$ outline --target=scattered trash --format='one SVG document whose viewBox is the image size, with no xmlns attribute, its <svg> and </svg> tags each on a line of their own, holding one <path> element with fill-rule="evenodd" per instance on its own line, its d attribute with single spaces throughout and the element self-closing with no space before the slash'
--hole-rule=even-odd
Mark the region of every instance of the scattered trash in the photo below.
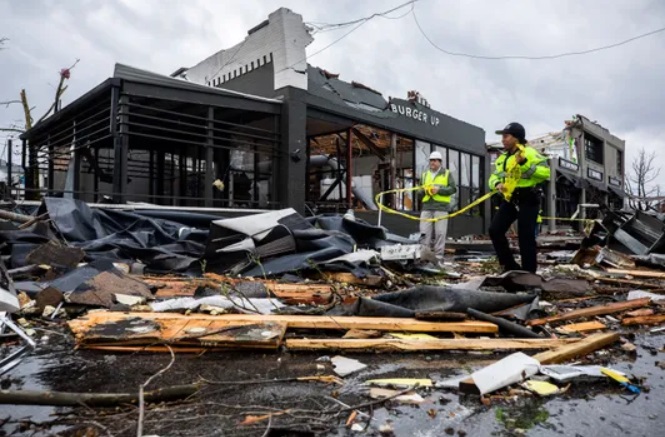
<svg viewBox="0 0 665 437">
<path fill-rule="evenodd" d="M 399 388 L 420 387 L 432 387 L 433 383 L 431 379 L 422 379 L 400 378 L 389 378 L 387 379 L 377 379 L 365 381 L 365 384 L 370 386 L 387 387 Z"/>
<path fill-rule="evenodd" d="M 561 393 L 566 390 L 561 389 L 557 386 L 548 382 L 530 379 L 522 383 L 521 386 L 528 390 L 537 394 L 540 396 L 549 396 Z"/>
<path fill-rule="evenodd" d="M 601 369 L 601 373 L 605 375 L 611 379 L 617 382 L 636 395 L 641 393 L 641 389 L 637 386 L 631 383 L 630 380 L 623 375 L 617 372 L 606 368 Z"/>
<path fill-rule="evenodd" d="M 334 356 L 331 360 L 334 367 L 333 369 L 340 377 L 344 377 L 361 370 L 368 366 L 357 360 L 341 356 Z"/>
<path fill-rule="evenodd" d="M 544 375 L 559 382 L 567 382 L 573 380 L 591 380 L 606 377 L 601 371 L 604 367 L 592 365 L 588 366 L 556 365 L 541 365 L 539 368 L 539 372 Z"/>
<path fill-rule="evenodd" d="M 520 352 L 517 352 L 490 365 L 476 372 L 472 373 L 468 379 L 461 381 L 459 385 L 460 391 L 470 394 L 477 394 L 484 395 L 521 381 L 538 373 L 540 362 L 537 360 Z"/>
<path fill-rule="evenodd" d="M 411 392 L 400 394 L 400 391 L 373 387 L 375 388 L 371 388 L 369 394 L 372 399 L 384 399 L 388 398 L 402 404 L 414 405 L 418 405 L 424 403 L 425 399 L 421 396 L 415 392 Z"/>
</svg>

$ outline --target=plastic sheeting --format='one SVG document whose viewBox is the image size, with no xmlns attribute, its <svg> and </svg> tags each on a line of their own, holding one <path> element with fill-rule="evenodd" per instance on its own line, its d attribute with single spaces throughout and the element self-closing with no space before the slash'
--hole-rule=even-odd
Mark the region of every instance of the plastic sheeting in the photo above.
<svg viewBox="0 0 665 437">
<path fill-rule="evenodd" d="M 506 293 L 499 293 L 422 285 L 417 287 L 397 292 L 378 295 L 370 299 L 361 297 L 352 305 L 342 308 L 334 308 L 331 313 L 338 315 L 373 316 L 380 317 L 413 317 L 419 312 L 466 312 L 469 307 L 489 314 L 519 305 L 531 302 L 535 299 L 536 295 L 522 295 Z"/>
</svg>

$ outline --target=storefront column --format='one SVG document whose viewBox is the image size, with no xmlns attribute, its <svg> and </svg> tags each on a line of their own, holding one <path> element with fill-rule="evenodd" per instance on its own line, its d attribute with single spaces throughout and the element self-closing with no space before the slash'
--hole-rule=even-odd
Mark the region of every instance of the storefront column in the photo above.
<svg viewBox="0 0 665 437">
<path fill-rule="evenodd" d="M 306 188 L 307 144 L 306 132 L 307 116 L 306 91 L 291 87 L 287 87 L 276 91 L 276 94 L 284 96 L 281 118 L 281 140 L 278 171 L 278 185 L 279 203 L 284 207 L 288 206 L 293 208 L 301 214 L 305 213 Z"/>
<path fill-rule="evenodd" d="M 549 184 L 548 196 L 546 200 L 547 204 L 547 208 L 546 210 L 551 219 L 548 219 L 548 224 L 549 232 L 554 233 L 556 230 L 556 221 L 553 217 L 558 216 L 558 212 L 556 208 L 556 199 L 557 195 L 556 190 L 556 181 L 557 173 L 556 169 L 552 169 Z"/>
<path fill-rule="evenodd" d="M 348 129 L 346 139 L 346 194 L 348 206 L 349 210 L 353 208 L 352 191 L 352 186 L 353 180 L 352 171 L 353 167 L 352 158 L 352 129 Z"/>
</svg>

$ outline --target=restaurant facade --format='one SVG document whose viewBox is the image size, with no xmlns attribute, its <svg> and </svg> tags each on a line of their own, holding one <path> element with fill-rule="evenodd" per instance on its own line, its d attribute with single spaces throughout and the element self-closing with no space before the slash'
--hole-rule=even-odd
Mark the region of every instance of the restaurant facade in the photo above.
<svg viewBox="0 0 665 437">
<path fill-rule="evenodd" d="M 306 215 L 354 210 L 356 216 L 377 224 L 380 215 L 374 197 L 385 190 L 416 187 L 432 150 L 441 152 L 459 187 L 455 202 L 462 207 L 485 193 L 488 169 L 484 130 L 433 109 L 419 92 L 405 90 L 403 97 L 385 97 L 374 88 L 306 63 L 306 48 L 313 39 L 301 16 L 283 8 L 271 13 L 267 20 L 250 30 L 242 43 L 219 52 L 189 68 L 180 68 L 169 76 L 117 64 L 113 76 L 22 135 L 26 168 L 38 169 L 43 185 L 26 187 L 27 192 L 75 197 L 88 202 L 138 202 L 173 207 L 257 210 L 291 207 Z M 450 236 L 485 233 L 490 215 L 489 202 L 450 222 Z M 387 206 L 417 216 L 420 208 L 418 196 L 408 191 L 382 199 Z M 403 235 L 416 232 L 419 222 L 383 213 L 380 223 Z"/>
</svg>

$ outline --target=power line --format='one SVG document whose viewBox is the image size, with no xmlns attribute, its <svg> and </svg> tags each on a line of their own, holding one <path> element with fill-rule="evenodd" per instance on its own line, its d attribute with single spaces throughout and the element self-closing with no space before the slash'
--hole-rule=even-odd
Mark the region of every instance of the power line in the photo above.
<svg viewBox="0 0 665 437">
<path fill-rule="evenodd" d="M 377 17 L 396 20 L 404 17 L 412 11 L 409 11 L 402 15 L 395 17 L 386 16 L 389 14 L 410 5 L 416 4 L 415 3 L 420 0 L 412 0 L 386 11 L 374 13 L 369 16 L 346 22 L 338 23 L 307 22 L 306 24 L 314 28 L 318 32 L 323 32 L 333 30 L 337 30 L 363 22 L 366 22 Z"/>
<path fill-rule="evenodd" d="M 289 66 L 285 67 L 278 71 L 279 72 L 286 70 L 291 69 L 296 65 L 313 57 L 328 49 L 342 40 L 371 20 L 376 17 L 384 16 L 386 14 L 393 12 L 406 6 L 411 5 L 411 10 L 407 13 L 401 16 L 402 18 L 412 11 L 413 13 L 414 5 L 418 0 L 412 0 L 408 2 L 384 12 L 372 14 L 373 15 L 348 23 L 358 23 L 351 30 L 321 49 L 303 58 Z M 347 22 L 342 24 L 348 24 Z"/>
<path fill-rule="evenodd" d="M 665 27 L 661 28 L 642 34 L 633 37 L 613 44 L 603 46 L 581 51 L 560 53 L 560 54 L 537 56 L 522 56 L 518 55 L 496 56 L 490 56 L 478 55 L 449 51 L 439 46 L 428 37 L 421 25 L 415 13 L 414 7 L 411 12 L 415 22 L 420 32 L 427 41 L 436 49 L 448 55 L 483 60 L 508 60 L 512 59 L 531 60 L 547 60 L 573 56 L 583 55 L 596 52 L 615 48 L 646 37 L 665 31 Z"/>
</svg>

